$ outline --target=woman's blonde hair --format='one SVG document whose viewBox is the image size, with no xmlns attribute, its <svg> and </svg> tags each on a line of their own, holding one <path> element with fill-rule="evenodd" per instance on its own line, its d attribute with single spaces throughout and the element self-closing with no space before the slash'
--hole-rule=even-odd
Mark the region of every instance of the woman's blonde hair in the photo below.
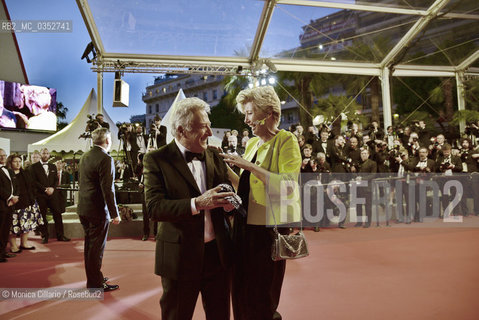
<svg viewBox="0 0 479 320">
<path fill-rule="evenodd" d="M 269 114 L 270 113 L 272 114 L 276 125 L 279 125 L 281 113 L 281 103 L 279 98 L 272 86 L 263 86 L 243 90 L 237 95 L 236 99 L 237 105 L 237 109 L 242 113 L 244 113 L 244 107 L 247 103 L 252 102 L 254 108 Z"/>
</svg>

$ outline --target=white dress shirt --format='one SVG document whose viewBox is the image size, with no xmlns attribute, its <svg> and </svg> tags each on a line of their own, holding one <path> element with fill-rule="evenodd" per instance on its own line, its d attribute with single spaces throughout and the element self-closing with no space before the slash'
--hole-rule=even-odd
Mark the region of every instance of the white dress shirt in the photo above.
<svg viewBox="0 0 479 320">
<path fill-rule="evenodd" d="M 190 162 L 187 162 L 187 165 L 191 172 L 196 182 L 199 189 L 202 194 L 207 191 L 206 180 L 206 166 L 205 162 L 194 159 Z M 204 229 L 204 241 L 205 243 L 215 239 L 215 235 L 213 226 L 211 218 L 211 214 L 209 210 L 204 210 L 204 218 L 205 222 Z M 196 208 L 195 202 L 195 198 L 192 198 L 190 203 L 193 216 L 201 212 Z M 190 151 L 180 144 L 176 138 L 175 141 L 184 159 L 186 151 Z"/>
</svg>

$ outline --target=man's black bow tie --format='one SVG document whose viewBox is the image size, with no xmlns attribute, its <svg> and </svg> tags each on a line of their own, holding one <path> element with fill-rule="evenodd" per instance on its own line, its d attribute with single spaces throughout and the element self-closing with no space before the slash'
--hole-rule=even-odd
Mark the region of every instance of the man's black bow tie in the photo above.
<svg viewBox="0 0 479 320">
<path fill-rule="evenodd" d="M 195 153 L 188 151 L 185 152 L 186 162 L 190 162 L 195 158 L 200 161 L 204 161 L 205 157 L 205 153 Z"/>
</svg>

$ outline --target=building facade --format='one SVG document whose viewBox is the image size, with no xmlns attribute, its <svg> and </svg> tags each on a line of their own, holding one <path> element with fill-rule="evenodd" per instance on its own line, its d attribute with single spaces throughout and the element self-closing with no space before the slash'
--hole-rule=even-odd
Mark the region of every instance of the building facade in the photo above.
<svg viewBox="0 0 479 320">
<path fill-rule="evenodd" d="M 224 95 L 223 76 L 219 75 L 200 75 L 196 74 L 188 75 L 171 75 L 167 74 L 155 78 L 154 84 L 146 87 L 146 92 L 141 96 L 146 105 L 146 116 L 145 114 L 146 127 L 149 128 L 156 114 L 163 118 L 173 103 L 180 89 L 182 89 L 186 97 L 197 97 L 205 101 L 212 107 L 216 106 L 220 101 L 221 97 Z"/>
</svg>

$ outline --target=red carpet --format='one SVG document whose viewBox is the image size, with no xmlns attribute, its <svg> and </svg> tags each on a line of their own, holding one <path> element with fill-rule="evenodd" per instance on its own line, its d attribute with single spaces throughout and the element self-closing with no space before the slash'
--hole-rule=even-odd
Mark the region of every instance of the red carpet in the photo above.
<svg viewBox="0 0 479 320">
<path fill-rule="evenodd" d="M 479 309 L 476 304 L 479 287 L 479 228 L 425 228 L 419 223 L 410 228 L 400 226 L 373 228 L 323 229 L 320 233 L 306 232 L 309 242 L 311 255 L 307 258 L 288 262 L 286 276 L 279 310 L 285 319 L 449 319 L 479 319 Z M 111 278 L 110 283 L 119 284 L 120 290 L 105 294 L 104 301 L 64 301 L 0 300 L 0 319 L 160 319 L 159 299 L 161 295 L 161 281 L 153 272 L 155 244 L 152 240 L 145 242 L 134 239 L 117 238 L 108 241 L 105 253 L 103 270 L 105 275 Z M 77 239 L 68 243 L 52 241 L 47 245 L 41 245 L 37 239 L 32 242 L 38 249 L 31 252 L 26 251 L 0 265 L 0 287 L 6 288 L 29 287 L 34 288 L 53 287 L 80 288 L 85 285 L 82 250 L 83 240 Z M 199 302 L 193 319 L 204 319 L 204 313 Z M 464 218 L 477 225 L 478 217 Z"/>
</svg>

